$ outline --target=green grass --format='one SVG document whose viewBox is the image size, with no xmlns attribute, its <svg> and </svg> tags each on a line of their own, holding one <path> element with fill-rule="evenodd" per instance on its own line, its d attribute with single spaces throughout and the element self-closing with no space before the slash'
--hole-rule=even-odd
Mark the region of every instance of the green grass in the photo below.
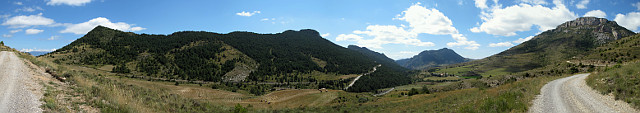
<svg viewBox="0 0 640 113">
<path fill-rule="evenodd" d="M 483 73 L 480 73 L 480 75 L 482 75 L 484 77 L 488 77 L 492 76 L 490 77 L 494 76 L 507 75 L 511 73 L 507 71 L 506 68 L 498 68 L 496 69 L 490 70 Z"/>
<path fill-rule="evenodd" d="M 46 84 L 41 82 L 40 84 L 44 86 L 44 92 L 43 96 L 40 100 L 44 102 L 45 103 L 40 106 L 45 112 L 68 112 L 64 106 L 61 106 L 61 105 L 56 98 L 57 95 L 61 93 L 60 91 L 55 89 L 54 86 L 58 85 L 56 83 L 50 82 Z"/>
<path fill-rule="evenodd" d="M 473 66 L 471 65 L 467 65 L 465 66 L 458 67 L 446 68 L 442 68 L 439 70 L 435 71 L 435 73 L 446 73 L 451 74 L 460 75 L 468 73 L 468 72 L 473 70 Z"/>
<path fill-rule="evenodd" d="M 422 80 L 432 80 L 436 81 L 441 80 L 459 80 L 462 78 L 450 76 L 448 77 L 427 77 Z"/>
<path fill-rule="evenodd" d="M 620 66 L 614 66 L 610 68 L 605 69 L 605 71 L 596 73 L 588 76 L 587 80 L 587 84 L 593 88 L 599 91 L 603 94 L 607 94 L 612 93 L 615 97 L 616 100 L 620 100 L 624 101 L 628 103 L 633 107 L 640 110 L 640 63 L 633 63 L 628 65 Z"/>
<path fill-rule="evenodd" d="M 503 85 L 494 88 L 484 89 L 475 88 L 465 89 L 443 92 L 438 92 L 430 94 L 420 94 L 412 96 L 389 96 L 399 92 L 394 91 L 386 96 L 369 99 L 375 99 L 364 103 L 354 104 L 341 104 L 333 106 L 327 106 L 307 108 L 277 109 L 276 111 L 289 112 L 350 112 L 354 111 L 363 112 L 475 112 L 479 113 L 496 112 L 527 112 L 529 104 L 534 100 L 536 95 L 540 93 L 540 88 L 549 81 L 566 76 L 547 76 L 543 77 L 530 78 Z M 351 97 L 348 99 L 356 99 L 354 95 L 344 95 Z M 406 88 L 418 85 L 406 85 Z M 256 111 L 259 112 L 274 112 L 269 110 L 270 111 Z"/>
<path fill-rule="evenodd" d="M 224 107 L 196 100 L 190 99 L 174 94 L 169 93 L 166 89 L 149 89 L 134 85 L 128 85 L 118 80 L 113 80 L 102 76 L 98 76 L 80 72 L 74 72 L 71 81 L 78 86 L 74 91 L 82 94 L 84 99 L 86 99 L 89 104 L 100 109 L 101 112 L 227 112 L 231 111 L 231 108 Z"/>
</svg>

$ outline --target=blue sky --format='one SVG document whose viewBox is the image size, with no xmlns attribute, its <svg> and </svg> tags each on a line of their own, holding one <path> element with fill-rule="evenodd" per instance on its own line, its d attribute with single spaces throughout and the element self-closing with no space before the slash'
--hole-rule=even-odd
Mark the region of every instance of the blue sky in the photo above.
<svg viewBox="0 0 640 113">
<path fill-rule="evenodd" d="M 316 1 L 270 0 L 191 0 L 187 1 L 167 0 L 9 0 L 0 2 L 0 39 L 7 45 L 22 51 L 45 50 L 50 51 L 64 46 L 81 37 L 94 27 L 100 25 L 131 32 L 153 34 L 170 34 L 174 32 L 191 30 L 224 33 L 235 31 L 247 31 L 261 33 L 278 33 L 287 30 L 316 29 L 327 39 L 341 46 L 354 45 L 364 46 L 376 51 L 381 52 L 394 59 L 408 58 L 424 50 L 447 48 L 453 49 L 464 57 L 479 59 L 498 53 L 531 38 L 542 31 L 552 29 L 563 22 L 587 15 L 607 18 L 637 33 L 640 25 L 640 1 L 634 0 L 625 1 L 611 0 L 448 0 L 388 0 L 382 1 L 360 0 L 320 0 Z"/>
</svg>

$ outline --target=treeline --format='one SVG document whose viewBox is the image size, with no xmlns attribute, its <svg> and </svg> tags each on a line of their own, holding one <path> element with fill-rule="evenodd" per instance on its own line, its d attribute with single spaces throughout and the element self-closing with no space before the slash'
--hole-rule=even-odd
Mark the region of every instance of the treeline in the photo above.
<svg viewBox="0 0 640 113">
<path fill-rule="evenodd" d="M 353 86 L 348 89 L 347 91 L 354 92 L 366 92 L 373 91 L 377 89 L 385 88 L 402 85 L 408 84 L 412 83 L 406 72 L 401 72 L 395 71 L 387 67 L 383 66 L 380 67 L 376 69 L 378 70 L 368 75 L 362 76 L 359 80 L 355 82 Z"/>
</svg>

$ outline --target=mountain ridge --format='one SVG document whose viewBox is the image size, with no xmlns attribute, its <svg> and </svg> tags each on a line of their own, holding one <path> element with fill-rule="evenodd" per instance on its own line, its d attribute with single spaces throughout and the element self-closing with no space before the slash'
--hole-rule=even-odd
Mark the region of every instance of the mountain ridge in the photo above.
<svg viewBox="0 0 640 113">
<path fill-rule="evenodd" d="M 433 50 L 427 50 L 423 51 L 418 54 L 413 56 L 414 57 L 404 59 L 396 60 L 396 63 L 406 68 L 417 69 L 424 69 L 432 67 L 442 66 L 443 65 L 452 64 L 470 61 L 470 59 L 466 58 L 463 57 L 456 53 L 454 50 L 446 48 L 441 48 L 443 49 Z"/>
<path fill-rule="evenodd" d="M 601 45 L 614 41 L 623 37 L 634 35 L 635 33 L 620 26 L 615 22 L 603 18 L 589 17 L 583 17 L 570 21 L 568 21 L 558 26 L 554 29 L 548 30 L 541 33 L 530 40 L 522 43 L 506 50 L 483 59 L 452 65 L 447 68 L 460 67 L 464 67 L 476 73 L 487 76 L 497 74 L 494 72 L 500 72 L 500 74 L 505 74 L 524 71 L 563 61 L 570 58 L 582 56 L 586 54 L 590 51 Z M 503 62 L 510 62 L 508 63 L 501 63 Z"/>
<path fill-rule="evenodd" d="M 316 84 L 303 87 L 324 87 L 336 89 L 341 89 L 343 81 L 339 79 L 339 75 L 356 74 L 365 73 L 378 64 L 373 59 L 355 51 L 340 46 L 320 36 L 319 32 L 309 29 L 303 29 L 299 31 L 289 30 L 280 33 L 270 34 L 261 34 L 243 31 L 232 32 L 225 34 L 201 31 L 181 31 L 166 35 L 159 35 L 137 34 L 130 32 L 125 32 L 101 26 L 97 26 L 83 37 L 43 57 L 54 58 L 53 62 L 77 65 L 88 65 L 100 67 L 107 65 L 113 65 L 120 68 L 125 67 L 131 70 L 133 74 L 171 79 L 200 80 L 218 82 L 277 82 L 281 83 L 288 82 L 307 82 Z M 374 83 L 357 84 L 353 87 L 367 86 L 366 91 L 374 89 L 409 83 L 409 79 L 403 71 L 383 65 L 376 73 L 388 73 L 383 75 L 373 73 L 377 76 L 366 77 L 362 79 L 371 79 L 385 85 L 368 86 Z"/>
</svg>

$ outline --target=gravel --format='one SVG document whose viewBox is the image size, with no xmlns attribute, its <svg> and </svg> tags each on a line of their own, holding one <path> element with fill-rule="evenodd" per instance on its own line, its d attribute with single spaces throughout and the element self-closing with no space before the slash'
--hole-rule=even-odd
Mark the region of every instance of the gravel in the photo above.
<svg viewBox="0 0 640 113">
<path fill-rule="evenodd" d="M 586 85 L 585 78 L 590 74 L 578 74 L 572 76 L 555 80 L 548 83 L 541 88 L 541 95 L 538 95 L 534 101 L 532 106 L 529 112 L 536 113 L 638 113 L 638 111 L 632 108 L 629 104 L 622 101 L 616 101 L 612 95 L 603 95 Z"/>
<path fill-rule="evenodd" d="M 40 91 L 41 87 L 34 79 L 33 76 L 34 74 L 21 59 L 16 56 L 13 52 L 1 51 L 0 56 L 0 113 L 25 113 L 42 112 L 42 110 L 38 107 L 42 104 L 39 100 L 42 96 Z"/>
</svg>

